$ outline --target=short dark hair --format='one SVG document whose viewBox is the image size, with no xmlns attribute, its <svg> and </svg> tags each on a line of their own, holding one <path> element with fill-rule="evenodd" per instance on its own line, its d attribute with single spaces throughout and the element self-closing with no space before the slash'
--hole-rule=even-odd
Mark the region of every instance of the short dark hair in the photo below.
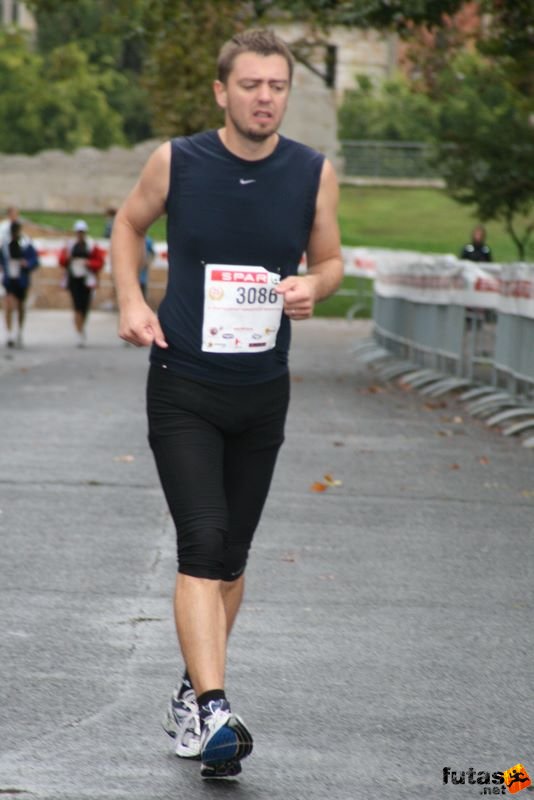
<svg viewBox="0 0 534 800">
<path fill-rule="evenodd" d="M 289 83 L 291 84 L 294 64 L 293 57 L 289 48 L 273 31 L 262 29 L 250 29 L 234 36 L 221 47 L 217 62 L 217 76 L 219 81 L 226 83 L 236 58 L 240 53 L 251 52 L 264 56 L 277 55 L 284 57 L 288 65 L 289 73 Z"/>
</svg>

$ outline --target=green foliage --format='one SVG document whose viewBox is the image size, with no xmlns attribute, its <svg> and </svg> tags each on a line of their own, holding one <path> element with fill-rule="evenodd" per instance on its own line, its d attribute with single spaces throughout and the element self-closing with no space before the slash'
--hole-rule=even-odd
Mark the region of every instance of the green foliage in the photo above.
<svg viewBox="0 0 534 800">
<path fill-rule="evenodd" d="M 532 98 L 534 87 L 534 22 L 532 0 L 515 0 L 511 2 L 504 2 L 497 0 L 481 0 L 483 9 L 490 14 L 491 23 L 488 33 L 478 44 L 479 51 L 499 62 L 501 67 L 506 71 L 509 79 L 524 96 Z"/>
<path fill-rule="evenodd" d="M 438 87 L 440 91 L 438 157 L 439 166 L 450 193 L 457 201 L 475 207 L 480 220 L 503 219 L 517 247 L 519 258 L 525 258 L 525 248 L 534 226 L 534 221 L 528 221 L 521 234 L 516 230 L 515 221 L 519 215 L 527 216 L 534 207 L 534 138 L 529 106 L 519 91 L 511 85 L 505 72 L 499 66 L 482 61 L 479 57 L 463 54 L 442 74 Z"/>
<path fill-rule="evenodd" d="M 107 75 L 102 87 L 109 107 L 120 116 L 122 130 L 121 141 L 133 143 L 149 138 L 153 135 L 148 95 L 141 78 L 146 52 L 146 38 L 142 22 L 146 0 L 83 0 L 29 0 L 29 5 L 35 14 L 38 25 L 37 47 L 45 62 L 49 59 L 56 48 L 74 42 L 85 55 L 88 63 L 95 71 Z"/>
<path fill-rule="evenodd" d="M 158 134 L 167 136 L 193 133 L 205 128 L 215 127 L 221 124 L 222 116 L 213 99 L 212 83 L 216 76 L 216 57 L 222 43 L 233 35 L 240 25 L 236 9 L 244 4 L 219 0 L 198 0 L 193 4 L 186 0 L 149 0 L 146 10 L 145 26 L 150 48 L 145 75 L 145 84 L 149 91 L 151 107 L 154 115 L 154 127 Z"/>
<path fill-rule="evenodd" d="M 104 87 L 115 80 L 112 73 L 98 72 L 90 67 L 86 56 L 74 42 L 55 49 L 47 60 L 31 50 L 25 38 L 19 33 L 0 32 L 0 147 L 0 151 L 9 153 L 22 152 L 31 154 L 47 148 L 60 148 L 68 151 L 87 144 L 103 148 L 124 141 L 119 116 L 108 106 Z"/>
<path fill-rule="evenodd" d="M 358 76 L 358 89 L 347 91 L 338 115 L 339 128 L 338 133 L 340 139 L 354 139 L 408 141 L 429 141 L 436 132 L 436 107 L 427 96 L 412 90 L 405 79 L 401 77 L 384 82 L 376 92 L 370 80 L 364 76 Z"/>
<path fill-rule="evenodd" d="M 412 24 L 440 25 L 444 14 L 453 14 L 463 5 L 464 0 L 412 0 L 380 0 L 374 3 L 367 0 L 312 0 L 312 3 L 304 2 L 299 4 L 314 7 L 327 23 L 382 28 L 391 26 L 402 32 L 408 26 Z"/>
</svg>

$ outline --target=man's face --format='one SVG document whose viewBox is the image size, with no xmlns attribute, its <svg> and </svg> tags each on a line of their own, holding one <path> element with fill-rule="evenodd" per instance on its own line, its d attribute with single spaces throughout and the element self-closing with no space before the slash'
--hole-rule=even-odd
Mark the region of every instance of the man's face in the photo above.
<svg viewBox="0 0 534 800">
<path fill-rule="evenodd" d="M 225 85 L 217 80 L 214 85 L 215 94 L 218 105 L 225 110 L 227 127 L 232 126 L 243 136 L 252 141 L 262 142 L 276 132 L 282 121 L 286 109 L 289 92 L 289 67 L 284 57 L 276 54 L 265 56 L 250 52 L 237 55 Z"/>
</svg>

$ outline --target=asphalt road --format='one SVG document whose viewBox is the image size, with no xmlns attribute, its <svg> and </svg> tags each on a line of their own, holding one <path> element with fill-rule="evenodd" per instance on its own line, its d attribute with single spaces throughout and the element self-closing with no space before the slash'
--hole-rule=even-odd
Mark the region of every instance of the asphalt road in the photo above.
<svg viewBox="0 0 534 800">
<path fill-rule="evenodd" d="M 228 697 L 255 734 L 255 753 L 245 762 L 240 782 L 230 787 L 201 783 L 198 764 L 175 758 L 159 722 L 181 666 L 173 626 L 171 600 L 175 569 L 175 537 L 146 441 L 144 391 L 147 353 L 120 343 L 113 313 L 93 313 L 87 349 L 75 349 L 70 312 L 32 310 L 29 315 L 26 350 L 0 356 L 0 797 L 44 800 L 193 800 L 223 795 L 245 800 L 420 800 L 473 798 L 505 787 L 482 781 L 521 762 L 534 778 L 533 672 L 534 454 L 464 414 L 458 402 L 429 403 L 420 395 L 377 384 L 372 373 L 356 361 L 352 347 L 369 331 L 369 323 L 318 320 L 294 324 L 292 400 L 287 435 L 250 562 L 246 600 L 229 648 Z M 320 492 L 310 490 L 326 473 L 342 483 Z M 449 767 L 464 784 L 443 783 L 443 770 Z"/>
</svg>

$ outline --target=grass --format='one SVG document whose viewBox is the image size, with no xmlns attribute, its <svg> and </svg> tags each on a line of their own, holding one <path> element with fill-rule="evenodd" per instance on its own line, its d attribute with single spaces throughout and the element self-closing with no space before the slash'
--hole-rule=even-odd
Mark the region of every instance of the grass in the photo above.
<svg viewBox="0 0 534 800">
<path fill-rule="evenodd" d="M 451 253 L 458 256 L 464 243 L 469 240 L 471 230 L 478 221 L 472 214 L 471 209 L 454 201 L 443 191 L 438 189 L 412 188 L 361 187 L 344 185 L 341 190 L 339 213 L 343 244 L 357 246 L 380 247 L 435 253 Z M 486 225 L 488 243 L 492 249 L 494 261 L 506 262 L 516 260 L 517 254 L 514 244 L 502 224 L 497 222 L 491 222 Z"/>
<path fill-rule="evenodd" d="M 389 248 L 432 253 L 450 253 L 458 255 L 464 243 L 469 240 L 471 230 L 477 221 L 472 215 L 471 209 L 452 200 L 443 190 L 426 188 L 359 187 L 343 184 L 340 194 L 339 217 L 343 245 Z M 358 295 L 337 295 L 318 305 L 315 313 L 319 316 L 345 316 L 356 301 L 363 306 L 357 316 L 370 316 L 372 283 L 362 278 L 346 277 L 341 287 L 344 292 L 354 292 Z M 66 214 L 26 211 L 22 215 L 38 223 L 48 225 L 63 231 L 70 231 L 76 218 L 82 217 L 87 221 L 92 237 L 102 237 L 105 221 L 104 214 Z M 487 223 L 487 240 L 492 249 L 494 260 L 504 262 L 516 260 L 517 256 L 514 244 L 500 222 Z M 149 233 L 157 242 L 166 239 L 165 219 L 160 219 L 151 228 Z M 531 249 L 530 258 L 534 257 Z"/>
</svg>

